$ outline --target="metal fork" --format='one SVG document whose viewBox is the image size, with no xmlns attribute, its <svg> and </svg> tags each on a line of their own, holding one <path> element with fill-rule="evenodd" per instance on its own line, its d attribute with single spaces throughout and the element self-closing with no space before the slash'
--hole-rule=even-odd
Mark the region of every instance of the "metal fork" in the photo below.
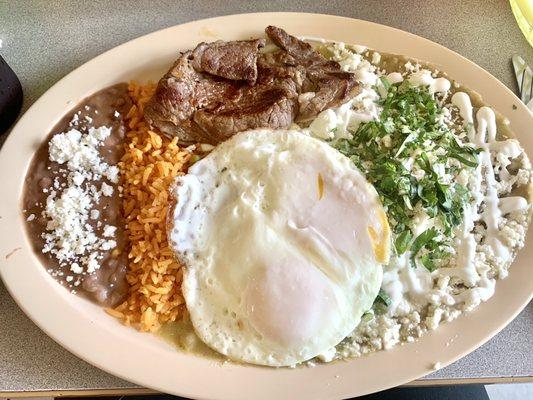
<svg viewBox="0 0 533 400">
<path fill-rule="evenodd" d="M 533 110 L 533 73 L 530 67 L 527 65 L 522 57 L 518 55 L 514 55 L 512 58 L 513 67 L 519 88 L 519 91 L 521 99 L 532 112 Z"/>
</svg>

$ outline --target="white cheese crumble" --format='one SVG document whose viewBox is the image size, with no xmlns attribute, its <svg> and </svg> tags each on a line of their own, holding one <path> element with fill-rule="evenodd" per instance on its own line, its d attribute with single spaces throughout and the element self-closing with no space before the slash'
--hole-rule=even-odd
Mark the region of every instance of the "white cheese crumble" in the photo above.
<svg viewBox="0 0 533 400">
<path fill-rule="evenodd" d="M 336 352 L 336 351 L 335 347 L 333 347 L 331 348 L 316 357 L 321 361 L 324 362 L 330 362 L 335 358 Z"/>
<path fill-rule="evenodd" d="M 310 125 L 309 128 L 313 136 L 323 139 L 330 139 L 334 137 L 334 133 L 333 131 L 337 126 L 337 113 L 332 109 L 327 109 L 320 113 L 313 121 Z"/>
<path fill-rule="evenodd" d="M 92 220 L 96 220 L 98 219 L 100 214 L 99 210 L 94 209 L 90 211 L 90 217 Z"/>
<path fill-rule="evenodd" d="M 116 166 L 109 166 L 105 172 L 104 174 L 107 179 L 113 183 L 116 184 L 119 182 L 119 168 Z"/>
<path fill-rule="evenodd" d="M 59 262 L 60 266 L 70 266 L 70 271 L 76 275 L 95 272 L 99 267 L 99 260 L 102 256 L 102 252 L 116 248 L 116 241 L 109 238 L 115 235 L 116 227 L 106 225 L 100 238 L 88 220 L 98 220 L 100 213 L 94 207 L 99 201 L 101 195 L 112 196 L 114 188 L 102 179 L 106 178 L 111 184 L 117 183 L 119 174 L 118 168 L 104 163 L 98 151 L 112 132 L 110 128 L 103 126 L 98 128 L 90 128 L 86 134 L 74 129 L 53 136 L 49 144 L 49 159 L 65 167 L 59 171 L 61 176 L 66 178 L 66 184 L 60 185 L 57 176 L 55 179 L 42 214 L 48 221 L 43 237 L 45 241 L 42 253 L 51 253 Z M 101 182 L 101 193 L 97 191 L 94 183 Z"/>
<path fill-rule="evenodd" d="M 77 263 L 73 262 L 75 263 L 72 263 L 70 269 L 73 273 L 77 274 L 81 274 L 83 272 L 83 268 Z"/>
<path fill-rule="evenodd" d="M 103 182 L 101 187 L 101 191 L 103 195 L 108 197 L 112 196 L 112 195 L 114 191 L 113 187 Z"/>
<path fill-rule="evenodd" d="M 103 232 L 103 236 L 106 237 L 113 237 L 115 234 L 117 228 L 114 226 L 106 225 L 104 228 Z"/>
</svg>

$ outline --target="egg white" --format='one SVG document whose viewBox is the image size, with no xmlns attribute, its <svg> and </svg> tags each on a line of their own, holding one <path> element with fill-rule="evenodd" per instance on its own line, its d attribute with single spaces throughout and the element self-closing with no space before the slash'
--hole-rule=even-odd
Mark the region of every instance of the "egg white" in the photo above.
<svg viewBox="0 0 533 400">
<path fill-rule="evenodd" d="M 172 194 L 177 202 L 170 214 L 169 242 L 185 267 L 182 289 L 195 331 L 206 344 L 232 359 L 257 364 L 273 366 L 287 366 L 309 359 L 330 349 L 352 332 L 359 322 L 363 313 L 370 309 L 380 287 L 383 273 L 381 264 L 388 260 L 390 234 L 385 214 L 375 190 L 347 158 L 326 144 L 296 131 L 257 130 L 238 134 L 215 148 L 209 155 L 191 167 L 188 174 L 177 178 Z"/>
</svg>

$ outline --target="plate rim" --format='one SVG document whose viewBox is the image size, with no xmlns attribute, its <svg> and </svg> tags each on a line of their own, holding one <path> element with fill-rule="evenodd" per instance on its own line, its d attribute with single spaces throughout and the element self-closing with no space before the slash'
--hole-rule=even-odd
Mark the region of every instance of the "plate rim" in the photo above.
<svg viewBox="0 0 533 400">
<path fill-rule="evenodd" d="M 336 19 L 344 23 L 371 27 L 378 30 L 382 30 L 408 37 L 445 53 L 452 54 L 463 63 L 485 75 L 497 85 L 499 90 L 504 90 L 506 94 L 513 96 L 520 114 L 526 113 L 533 120 L 527 109 L 509 89 L 488 72 L 476 64 L 455 52 L 441 45 L 406 31 L 372 22 L 345 17 L 325 14 L 290 12 L 271 12 L 267 13 L 251 13 L 222 16 L 188 22 L 159 30 L 139 37 L 108 50 L 83 64 L 62 78 L 44 93 L 23 115 L 12 130 L 0 153 L 0 166 L 6 166 L 8 159 L 13 159 L 12 155 L 6 156 L 7 151 L 16 148 L 16 142 L 23 133 L 23 129 L 27 129 L 31 118 L 38 113 L 48 99 L 59 91 L 74 78 L 119 51 L 123 51 L 129 47 L 176 30 L 189 28 L 193 29 L 202 24 L 209 26 L 225 20 L 248 18 L 270 19 L 274 20 L 293 17 L 307 19 L 311 18 L 328 19 L 332 22 Z M 200 394 L 200 398 L 239 398 L 227 396 L 232 392 L 225 393 L 219 396 L 214 391 L 182 391 L 178 388 L 172 389 L 151 383 L 146 383 L 144 379 L 134 379 L 127 373 L 120 372 L 101 364 L 96 360 L 74 346 L 70 342 L 66 343 L 56 331 L 52 331 L 49 326 L 44 323 L 34 307 L 28 307 L 28 302 L 23 299 L 19 298 L 17 291 L 22 286 L 13 284 L 12 280 L 13 276 L 12 271 L 6 272 L 8 265 L 0 265 L 0 275 L 8 291 L 18 305 L 45 333 L 62 346 L 77 356 L 105 371 L 126 380 L 139 382 L 148 387 L 184 396 L 196 396 Z M 530 284 L 529 296 L 523 298 L 520 306 L 515 308 L 502 319 L 496 328 L 488 331 L 481 340 L 477 341 L 475 346 L 461 352 L 457 352 L 455 356 L 447 359 L 445 365 L 457 360 L 489 340 L 509 323 L 529 302 L 533 296 L 533 284 Z M 387 384 L 374 384 L 368 391 L 354 392 L 346 392 L 326 391 L 333 398 L 365 394 L 391 386 L 389 381 Z M 393 382 L 394 386 L 407 380 L 411 380 L 431 372 L 427 367 L 422 374 L 420 370 Z M 50 279 L 42 267 L 38 264 L 43 279 L 49 283 Z M 4 242 L 0 246 L 0 255 L 7 254 L 8 248 Z M 5 231 L 5 221 L 0 222 L 0 232 Z M 5 200 L 0 198 L 0 210 L 6 204 Z M 262 370 L 261 368 L 247 366 L 243 368 Z M 65 293 L 57 294 L 59 298 L 66 298 Z M 18 182 L 19 189 L 17 199 L 20 195 L 21 182 Z M 64 112 L 72 107 L 68 105 L 61 111 Z M 12 257 L 16 260 L 18 255 L 15 253 Z M 324 369 L 322 365 L 314 370 Z M 8 260 L 3 260 L 3 264 L 8 264 Z M 18 214 L 18 223 L 22 221 Z M 12 238 L 6 243 L 10 245 Z M 6 205 L 13 205 L 12 201 Z M 22 176 L 26 175 L 24 169 Z M 20 205 L 18 209 L 20 215 Z"/>
</svg>

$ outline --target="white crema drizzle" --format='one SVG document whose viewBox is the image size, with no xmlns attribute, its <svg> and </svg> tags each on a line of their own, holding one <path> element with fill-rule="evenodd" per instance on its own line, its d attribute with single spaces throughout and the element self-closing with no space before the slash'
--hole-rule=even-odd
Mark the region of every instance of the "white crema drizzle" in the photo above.
<svg viewBox="0 0 533 400">
<path fill-rule="evenodd" d="M 426 69 L 422 69 L 422 70 L 415 72 L 410 75 L 408 79 L 411 84 L 416 87 L 421 86 L 427 86 L 430 93 L 446 92 L 450 89 L 451 85 L 450 81 L 448 79 L 441 77 L 437 78 L 433 78 L 430 71 Z"/>
<path fill-rule="evenodd" d="M 469 97 L 466 93 L 458 92 L 453 95 L 451 102 L 458 108 L 470 140 L 480 151 L 479 156 L 479 163 L 475 171 L 474 186 L 472 190 L 474 197 L 474 203 L 465 207 L 464 219 L 457 236 L 458 249 L 457 258 L 457 268 L 445 268 L 438 270 L 439 275 L 445 275 L 459 277 L 468 286 L 478 286 L 475 294 L 468 291 L 461 294 L 457 300 L 466 300 L 465 297 L 474 295 L 484 302 L 491 297 L 494 291 L 494 281 L 480 275 L 475 265 L 474 259 L 476 247 L 476 242 L 472 232 L 475 222 L 480 221 L 485 224 L 486 230 L 483 244 L 490 246 L 496 256 L 503 262 L 508 262 L 512 256 L 509 249 L 501 240 L 498 223 L 503 215 L 522 210 L 527 207 L 526 199 L 516 196 L 498 199 L 497 186 L 492 159 L 491 150 L 504 153 L 508 157 L 513 158 L 520 154 L 521 150 L 517 141 L 513 139 L 508 139 L 501 141 L 496 141 L 496 119 L 494 111 L 488 107 L 481 107 L 476 114 L 477 130 L 473 125 L 473 108 Z M 481 185 L 484 180 L 486 187 L 485 191 L 481 190 Z M 479 212 L 481 205 L 484 205 L 483 211 Z M 509 174 L 503 167 L 502 172 Z"/>
</svg>

